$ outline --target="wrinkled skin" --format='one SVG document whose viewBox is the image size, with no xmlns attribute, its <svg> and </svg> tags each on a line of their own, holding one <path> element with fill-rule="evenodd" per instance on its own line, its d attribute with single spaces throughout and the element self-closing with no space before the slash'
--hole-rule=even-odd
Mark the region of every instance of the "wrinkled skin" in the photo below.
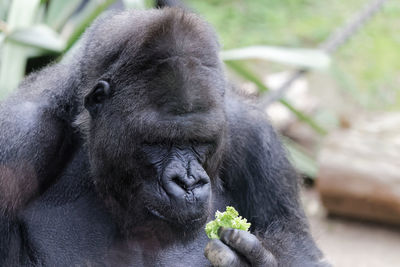
<svg viewBox="0 0 400 267">
<path fill-rule="evenodd" d="M 0 266 L 273 266 L 327 266 L 321 261 L 322 255 L 311 238 L 306 220 L 298 199 L 298 180 L 274 132 L 263 113 L 228 85 L 218 55 L 219 47 L 212 29 L 198 16 L 174 8 L 148 11 L 130 11 L 106 15 L 97 20 L 85 34 L 75 55 L 27 77 L 14 94 L 0 104 Z M 224 210 L 227 205 L 233 206 L 252 223 L 251 233 L 230 229 L 220 229 L 221 240 L 208 240 L 204 232 L 205 223 L 212 219 L 216 210 Z"/>
</svg>

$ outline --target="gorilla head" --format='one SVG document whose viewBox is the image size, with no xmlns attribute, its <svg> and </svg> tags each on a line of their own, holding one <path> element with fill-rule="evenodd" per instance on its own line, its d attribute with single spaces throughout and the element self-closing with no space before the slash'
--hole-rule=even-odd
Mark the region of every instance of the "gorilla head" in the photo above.
<svg viewBox="0 0 400 267">
<path fill-rule="evenodd" d="M 85 56 L 87 64 L 83 65 L 84 108 L 77 122 L 86 134 L 92 173 L 97 188 L 114 215 L 122 222 L 125 229 L 142 222 L 161 221 L 171 225 L 196 227 L 205 224 L 212 199 L 212 189 L 216 185 L 225 132 L 224 91 L 225 81 L 218 55 L 218 44 L 211 28 L 194 14 L 188 14 L 176 9 L 148 12 L 130 11 L 108 18 L 101 18 L 87 34 L 92 42 L 85 44 Z M 101 35 L 107 31 L 107 38 L 102 40 Z M 89 37 L 96 34 L 97 38 Z"/>
</svg>

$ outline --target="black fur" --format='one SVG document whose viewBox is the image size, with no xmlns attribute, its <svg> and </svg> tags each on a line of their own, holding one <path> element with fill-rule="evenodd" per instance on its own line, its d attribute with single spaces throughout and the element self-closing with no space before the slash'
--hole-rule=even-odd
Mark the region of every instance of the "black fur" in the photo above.
<svg viewBox="0 0 400 267">
<path fill-rule="evenodd" d="M 254 235 L 240 233 L 222 234 L 224 244 L 210 243 L 205 255 L 216 265 L 212 255 L 232 255 L 232 263 L 259 266 L 322 266 L 321 254 L 311 238 L 306 220 L 298 199 L 298 181 L 273 130 L 260 111 L 233 90 L 225 80 L 218 54 L 219 47 L 212 29 L 197 16 L 178 9 L 164 9 L 147 11 L 130 11 L 105 15 L 97 20 L 85 34 L 75 55 L 27 77 L 16 92 L 0 105 L 0 266 L 205 266 L 210 264 L 203 253 L 208 240 L 204 232 L 205 221 L 212 219 L 216 210 L 231 204 L 252 223 L 252 231 L 263 243 L 258 243 Z M 249 251 L 240 256 L 233 251 Z M 247 250 L 249 244 L 258 250 Z M 260 251 L 260 258 L 253 251 Z"/>
</svg>

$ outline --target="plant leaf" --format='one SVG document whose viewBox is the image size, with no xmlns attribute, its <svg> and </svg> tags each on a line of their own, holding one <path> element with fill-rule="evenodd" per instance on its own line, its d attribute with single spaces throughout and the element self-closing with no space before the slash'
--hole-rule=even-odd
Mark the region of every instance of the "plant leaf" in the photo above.
<svg viewBox="0 0 400 267">
<path fill-rule="evenodd" d="M 268 60 L 280 63 L 302 67 L 309 68 L 315 68 L 320 69 L 327 68 L 330 64 L 330 59 L 329 55 L 321 50 L 313 49 L 298 49 L 268 46 L 250 46 L 246 47 L 237 49 L 222 51 L 220 54 L 222 60 L 238 60 L 257 59 Z"/>
<path fill-rule="evenodd" d="M 0 74 L 0 98 L 2 98 L 9 94 L 18 84 L 22 79 L 25 73 L 27 54 L 30 49 L 19 44 L 10 42 L 6 38 L 1 51 Z M 34 20 L 36 11 L 40 4 L 40 0 L 14 0 L 11 4 L 8 16 L 7 25 L 7 30 L 11 32 L 15 30 L 31 26 L 31 25 Z"/>
<path fill-rule="evenodd" d="M 0 20 L 5 20 L 7 16 L 7 12 L 9 9 L 9 7 L 11 0 L 0 0 Z"/>
<path fill-rule="evenodd" d="M 65 42 L 61 38 L 58 33 L 53 30 L 49 27 L 43 24 L 41 25 L 37 25 L 23 29 L 17 30 L 10 34 L 7 38 L 15 42 L 26 45 L 35 47 L 46 50 L 57 52 L 61 52 L 65 46 Z"/>
<path fill-rule="evenodd" d="M 7 21 L 8 29 L 9 32 L 13 31 L 13 30 L 30 26 L 34 20 L 36 12 L 40 4 L 40 0 L 13 0 L 11 4 Z"/>
<path fill-rule="evenodd" d="M 124 6 L 129 9 L 130 8 L 140 9 L 144 9 L 146 8 L 146 4 L 144 0 L 123 0 Z"/>
<path fill-rule="evenodd" d="M 78 7 L 82 2 L 82 0 L 50 0 L 47 15 L 45 20 L 46 24 L 52 27 L 53 29 L 58 30 L 63 26 L 68 19 Z"/>
</svg>

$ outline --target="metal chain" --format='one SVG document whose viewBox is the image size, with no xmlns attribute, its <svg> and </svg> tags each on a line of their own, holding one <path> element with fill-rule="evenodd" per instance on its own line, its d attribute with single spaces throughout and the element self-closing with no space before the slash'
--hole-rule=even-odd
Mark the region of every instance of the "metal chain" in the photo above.
<svg viewBox="0 0 400 267">
<path fill-rule="evenodd" d="M 339 28 L 330 35 L 323 43 L 319 45 L 319 48 L 329 54 L 333 54 L 337 49 L 348 41 L 352 37 L 357 33 L 359 29 L 379 11 L 387 0 L 373 0 L 368 3 L 358 12 L 353 16 L 350 19 L 345 25 Z M 293 82 L 300 78 L 305 74 L 309 72 L 309 69 L 305 68 L 301 68 L 294 71 L 290 76 L 278 89 L 273 91 L 267 95 L 264 99 L 260 100 L 260 106 L 265 107 L 278 100 L 282 98 L 290 87 Z"/>
</svg>

